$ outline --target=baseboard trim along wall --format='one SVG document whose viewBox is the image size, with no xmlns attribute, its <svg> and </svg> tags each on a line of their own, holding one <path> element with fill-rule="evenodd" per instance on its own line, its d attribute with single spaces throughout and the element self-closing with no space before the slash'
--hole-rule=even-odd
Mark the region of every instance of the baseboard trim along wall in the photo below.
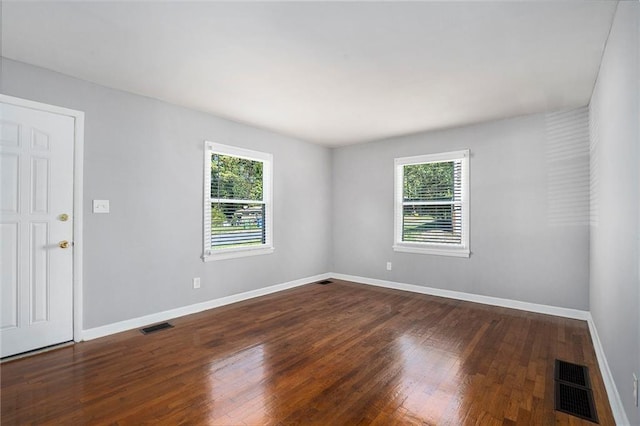
<svg viewBox="0 0 640 426">
<path fill-rule="evenodd" d="M 259 289 L 194 304 L 161 312 L 89 329 L 82 330 L 82 340 L 90 340 L 121 332 L 143 327 L 151 324 L 168 320 L 204 311 L 210 309 L 258 297 L 296 287 L 329 278 L 332 275 L 327 273 L 299 279 Z"/>
<path fill-rule="evenodd" d="M 552 306 L 507 299 L 449 290 L 403 283 L 335 273 L 328 274 L 333 278 L 376 286 L 448 298 L 478 303 L 495 306 L 510 308 L 532 312 L 583 320 L 587 320 L 590 316 L 589 312 L 580 310 Z"/>
<path fill-rule="evenodd" d="M 121 332 L 143 327 L 155 323 L 258 297 L 326 279 L 332 278 L 369 285 L 471 302 L 575 319 L 587 321 L 600 369 L 607 392 L 616 423 L 622 425 L 629 424 L 627 417 L 609 367 L 594 323 L 590 312 L 579 310 L 500 298 L 442 289 L 336 273 L 325 273 L 263 288 L 220 298 L 144 316 L 85 330 L 82 333 L 82 340 L 90 340 Z"/>
<path fill-rule="evenodd" d="M 590 313 L 587 320 L 596 356 L 608 396 L 616 424 L 619 425 L 631 425 L 629 421 L 623 406 L 621 398 L 616 386 L 605 355 L 594 321 Z"/>
</svg>

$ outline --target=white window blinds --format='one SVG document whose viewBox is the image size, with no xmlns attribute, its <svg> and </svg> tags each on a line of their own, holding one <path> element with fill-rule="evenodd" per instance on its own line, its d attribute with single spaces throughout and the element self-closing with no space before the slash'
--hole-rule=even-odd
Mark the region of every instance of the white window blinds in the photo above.
<svg viewBox="0 0 640 426">
<path fill-rule="evenodd" d="M 271 230 L 271 184 L 272 158 L 269 154 L 209 142 L 205 143 L 205 198 L 204 227 L 205 231 L 204 258 L 225 258 L 264 253 L 255 250 L 267 249 L 272 251 Z"/>
<path fill-rule="evenodd" d="M 468 150 L 448 153 L 400 158 L 396 160 L 396 226 L 394 250 L 406 251 L 430 254 L 443 254 L 468 257 Z"/>
</svg>

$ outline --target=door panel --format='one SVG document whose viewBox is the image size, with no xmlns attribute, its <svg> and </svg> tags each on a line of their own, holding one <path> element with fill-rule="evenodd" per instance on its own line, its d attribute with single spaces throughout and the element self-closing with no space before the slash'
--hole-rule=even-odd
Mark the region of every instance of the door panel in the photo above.
<svg viewBox="0 0 640 426">
<path fill-rule="evenodd" d="M 0 330 L 16 328 L 18 324 L 18 312 L 17 308 L 18 296 L 18 222 L 12 223 L 4 223 L 0 224 L 0 255 L 2 259 L 2 268 L 0 268 L 0 278 L 2 283 L 0 299 L 1 319 Z"/>
<path fill-rule="evenodd" d="M 19 197 L 19 155 L 12 153 L 8 153 L 0 152 L 0 169 L 1 185 L 2 185 L 0 193 L 0 213 L 18 213 Z"/>
<path fill-rule="evenodd" d="M 0 103 L 0 174 L 2 181 L 0 200 L 0 244 L 2 257 L 0 261 L 2 322 L 0 328 L 0 352 L 3 357 L 71 340 L 73 336 L 73 176 L 74 118 L 39 110 Z M 67 249 L 59 247 L 59 241 L 70 241 Z M 68 220 L 61 220 L 63 214 L 68 215 Z"/>
<path fill-rule="evenodd" d="M 47 222 L 31 222 L 30 261 L 30 286 L 29 290 L 30 296 L 29 312 L 30 312 L 29 324 L 32 325 L 41 322 L 46 322 L 49 318 L 48 306 L 49 298 L 49 272 L 50 268 L 47 248 L 49 231 Z"/>
<path fill-rule="evenodd" d="M 35 157 L 31 159 L 31 214 L 47 214 L 49 210 L 48 204 L 49 186 L 49 158 L 39 158 Z"/>
</svg>

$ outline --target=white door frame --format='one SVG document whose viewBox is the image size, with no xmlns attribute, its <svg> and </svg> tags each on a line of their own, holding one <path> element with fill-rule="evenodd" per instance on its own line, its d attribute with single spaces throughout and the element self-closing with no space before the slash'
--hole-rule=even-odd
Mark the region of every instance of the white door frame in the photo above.
<svg viewBox="0 0 640 426">
<path fill-rule="evenodd" d="M 74 145 L 73 212 L 73 329 L 73 340 L 77 342 L 82 341 L 83 320 L 83 262 L 83 160 L 84 136 L 84 112 L 5 95 L 0 93 L 0 102 L 27 108 L 68 116 L 74 118 Z"/>
</svg>

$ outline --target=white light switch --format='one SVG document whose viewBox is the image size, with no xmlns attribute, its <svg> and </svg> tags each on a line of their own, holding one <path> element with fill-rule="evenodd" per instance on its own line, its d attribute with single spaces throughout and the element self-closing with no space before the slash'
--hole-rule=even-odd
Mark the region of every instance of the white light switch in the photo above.
<svg viewBox="0 0 640 426">
<path fill-rule="evenodd" d="M 109 200 L 93 200 L 93 213 L 109 213 L 110 211 L 110 207 Z"/>
</svg>

